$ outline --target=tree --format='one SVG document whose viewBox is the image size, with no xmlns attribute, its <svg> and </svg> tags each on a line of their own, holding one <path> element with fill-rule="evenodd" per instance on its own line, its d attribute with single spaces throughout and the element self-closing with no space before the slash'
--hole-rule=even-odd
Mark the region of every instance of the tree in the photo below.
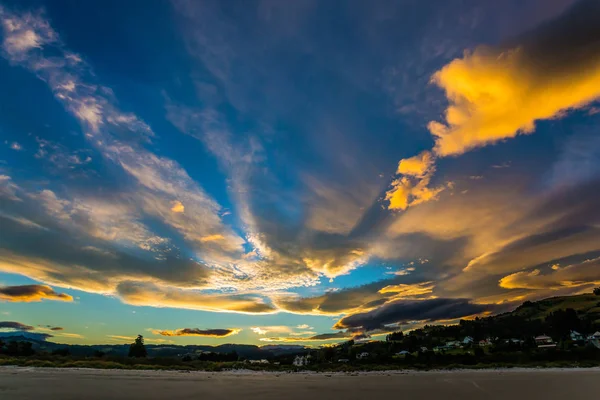
<svg viewBox="0 0 600 400">
<path fill-rule="evenodd" d="M 55 349 L 50 353 L 53 355 L 61 356 L 65 356 L 65 357 L 70 355 L 70 351 L 68 347 L 67 349 L 66 347 L 64 348 Z"/>
<path fill-rule="evenodd" d="M 600 296 L 600 287 L 599 287 L 597 289 L 596 287 L 593 291 L 593 294 L 597 296 Z"/>
<path fill-rule="evenodd" d="M 144 339 L 142 335 L 138 335 L 136 339 L 135 338 L 135 342 L 130 345 L 129 353 L 129 357 L 143 358 L 147 356 L 147 351 L 144 344 Z"/>
</svg>

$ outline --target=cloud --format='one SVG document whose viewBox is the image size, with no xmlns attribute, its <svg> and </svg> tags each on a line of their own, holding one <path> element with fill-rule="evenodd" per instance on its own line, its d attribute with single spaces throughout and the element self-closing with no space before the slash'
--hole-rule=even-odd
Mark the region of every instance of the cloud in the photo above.
<svg viewBox="0 0 600 400">
<path fill-rule="evenodd" d="M 184 204 L 179 201 L 174 201 L 170 204 L 172 204 L 171 211 L 178 213 L 183 213 L 185 210 Z"/>
<path fill-rule="evenodd" d="M 8 286 L 0 287 L 0 300 L 4 300 L 14 302 L 38 302 L 44 299 L 70 302 L 73 301 L 73 297 L 67 294 L 55 292 L 50 286 L 44 285 L 21 285 L 19 286 Z"/>
<path fill-rule="evenodd" d="M 65 329 L 62 327 L 50 327 L 49 329 L 53 331 L 61 331 Z"/>
<path fill-rule="evenodd" d="M 12 142 L 10 146 L 11 149 L 16 151 L 20 151 L 23 150 L 22 144 L 21 146 L 18 142 Z"/>
<path fill-rule="evenodd" d="M 154 330 L 151 332 L 164 336 L 192 336 L 215 337 L 225 337 L 237 334 L 242 330 L 240 329 L 210 329 L 188 328 L 183 328 L 172 331 L 164 330 Z"/>
<path fill-rule="evenodd" d="M 33 326 L 26 325 L 19 322 L 9 321 L 0 321 L 0 329 L 11 329 L 21 331 L 31 331 L 35 329 Z"/>
<path fill-rule="evenodd" d="M 600 284 L 600 258 L 595 258 L 561 268 L 557 268 L 551 267 L 551 272 L 543 274 L 540 269 L 535 269 L 529 272 L 523 271 L 517 272 L 502 278 L 499 282 L 500 287 L 508 289 L 530 289 L 535 290 L 548 289 L 555 290 L 567 288 L 586 287 L 588 288 Z"/>
<path fill-rule="evenodd" d="M 585 106 L 600 96 L 600 30 L 597 21 L 600 16 L 600 4 L 593 0 L 583 0 L 555 20 L 545 24 L 519 39 L 513 47 L 503 48 L 480 47 L 453 61 L 434 74 L 431 81 L 443 88 L 450 103 L 445 114 L 445 123 L 431 122 L 428 127 L 437 140 L 433 151 L 440 156 L 459 155 L 471 149 L 513 137 L 520 133 L 526 134 L 534 131 L 536 121 L 560 117 L 567 111 Z"/>
<path fill-rule="evenodd" d="M 393 324 L 411 321 L 430 321 L 447 320 L 466 317 L 482 313 L 491 309 L 486 305 L 474 304 L 467 299 L 461 299 L 439 298 L 440 299 L 418 300 L 400 300 L 387 303 L 380 307 L 367 312 L 350 315 L 341 319 L 334 325 L 334 329 L 360 329 L 366 331 L 370 331 L 378 329 L 385 329 L 385 326 Z"/>
<path fill-rule="evenodd" d="M 340 331 L 339 332 L 327 333 L 318 334 L 313 336 L 307 337 L 271 337 L 261 338 L 258 340 L 265 342 L 304 342 L 321 341 L 325 341 L 345 339 L 351 339 L 354 335 L 351 333 Z"/>
<path fill-rule="evenodd" d="M 388 293 L 393 293 L 397 296 L 400 296 L 404 298 L 411 297 L 426 295 L 432 293 L 435 286 L 432 282 L 424 282 L 417 284 L 402 284 L 390 285 L 386 286 L 379 290 L 379 293 L 385 294 Z"/>
<path fill-rule="evenodd" d="M 286 326 L 264 326 L 260 327 L 251 327 L 251 330 L 255 333 L 259 335 L 264 335 L 270 332 L 277 333 L 292 333 L 292 329 L 290 327 Z"/>
<path fill-rule="evenodd" d="M 516 39 L 510 44 L 503 47 L 480 46 L 447 64 L 432 76 L 431 81 L 444 90 L 448 103 L 444 122 L 432 121 L 427 126 L 436 141 L 432 151 L 435 157 L 458 156 L 470 150 L 523 134 L 533 133 L 537 121 L 563 117 L 570 110 L 582 108 L 600 97 L 600 30 L 597 21 L 600 16 L 600 4 L 594 0 L 582 0 L 555 19 Z M 422 155 L 400 161 L 398 171 L 400 177 L 394 180 L 385 198 L 389 203 L 388 209 L 406 210 L 410 206 L 436 199 L 441 189 L 428 187 L 435 168 L 431 158 L 424 159 Z"/>
<path fill-rule="evenodd" d="M 399 162 L 398 167 L 396 173 L 408 176 L 412 176 L 418 178 L 422 178 L 427 174 L 431 173 L 432 168 L 434 168 L 434 159 L 430 151 L 425 151 L 420 154 L 416 156 L 410 158 L 404 159 Z"/>
<path fill-rule="evenodd" d="M 185 290 L 166 287 L 160 287 L 156 285 L 126 281 L 120 283 L 117 287 L 117 292 L 122 301 L 128 304 L 140 306 L 167 307 L 190 309 L 195 310 L 233 312 L 253 314 L 274 313 L 276 309 L 259 296 L 243 295 L 210 294 L 195 290 Z"/>
<path fill-rule="evenodd" d="M 385 200 L 389 201 L 388 209 L 395 210 L 405 210 L 409 207 L 433 200 L 437 199 L 439 194 L 445 189 L 442 187 L 433 188 L 429 187 L 432 177 L 435 172 L 435 160 L 430 151 L 425 151 L 420 154 L 411 158 L 403 159 L 398 163 L 397 174 L 401 176 L 391 183 L 391 188 L 386 193 Z"/>
</svg>

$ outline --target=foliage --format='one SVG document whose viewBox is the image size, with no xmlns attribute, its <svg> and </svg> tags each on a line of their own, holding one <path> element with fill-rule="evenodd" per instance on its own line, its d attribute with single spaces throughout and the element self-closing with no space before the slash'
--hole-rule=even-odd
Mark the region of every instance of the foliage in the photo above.
<svg viewBox="0 0 600 400">
<path fill-rule="evenodd" d="M 597 296 L 600 296 L 600 287 L 599 287 L 597 289 L 596 287 L 593 291 L 593 294 Z"/>
<path fill-rule="evenodd" d="M 141 358 L 145 358 L 147 356 L 147 352 L 146 348 L 144 344 L 144 340 L 142 335 L 138 335 L 136 339 L 135 338 L 135 342 L 130 345 L 129 353 L 129 357 Z"/>
</svg>

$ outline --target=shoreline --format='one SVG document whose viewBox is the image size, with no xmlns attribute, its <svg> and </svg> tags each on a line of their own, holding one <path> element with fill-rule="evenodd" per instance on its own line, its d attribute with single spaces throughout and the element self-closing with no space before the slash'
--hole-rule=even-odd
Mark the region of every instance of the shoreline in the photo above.
<svg viewBox="0 0 600 400">
<path fill-rule="evenodd" d="M 580 372 L 595 372 L 600 373 L 600 367 L 526 367 L 504 368 L 458 369 L 405 370 L 361 371 L 350 371 L 346 372 L 334 371 L 312 371 L 308 370 L 290 371 L 277 371 L 240 369 L 219 371 L 166 369 L 162 370 L 152 369 L 123 369 L 85 368 L 67 367 L 63 368 L 51 367 L 16 366 L 5 365 L 0 367 L 0 373 L 7 372 L 46 372 L 51 373 L 62 372 L 66 373 L 73 372 L 88 372 L 92 374 L 107 374 L 118 372 L 124 375 L 141 375 L 146 374 L 150 375 L 171 374 L 179 376 L 184 375 L 218 375 L 241 376 L 284 376 L 295 375 L 318 376 L 376 376 L 409 375 L 479 373 L 484 374 L 497 373 L 495 374 L 545 372 L 549 373 Z"/>
</svg>

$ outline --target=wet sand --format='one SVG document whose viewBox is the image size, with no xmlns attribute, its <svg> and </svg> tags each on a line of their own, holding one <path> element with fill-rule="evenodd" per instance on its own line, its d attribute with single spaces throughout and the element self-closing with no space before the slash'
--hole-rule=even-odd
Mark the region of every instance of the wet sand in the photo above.
<svg viewBox="0 0 600 400">
<path fill-rule="evenodd" d="M 491 400 L 552 399 L 567 399 L 572 400 L 596 398 L 600 392 L 600 369 L 534 370 L 506 370 L 374 373 L 346 374 L 291 374 L 227 372 L 215 373 L 197 372 L 93 370 L 87 369 L 61 369 L 0 367 L 0 400 L 18 399 L 22 400 L 117 399 L 211 399 L 252 399 L 319 400 L 323 399 L 366 400 L 385 398 L 462 400 L 481 399 Z"/>
</svg>

